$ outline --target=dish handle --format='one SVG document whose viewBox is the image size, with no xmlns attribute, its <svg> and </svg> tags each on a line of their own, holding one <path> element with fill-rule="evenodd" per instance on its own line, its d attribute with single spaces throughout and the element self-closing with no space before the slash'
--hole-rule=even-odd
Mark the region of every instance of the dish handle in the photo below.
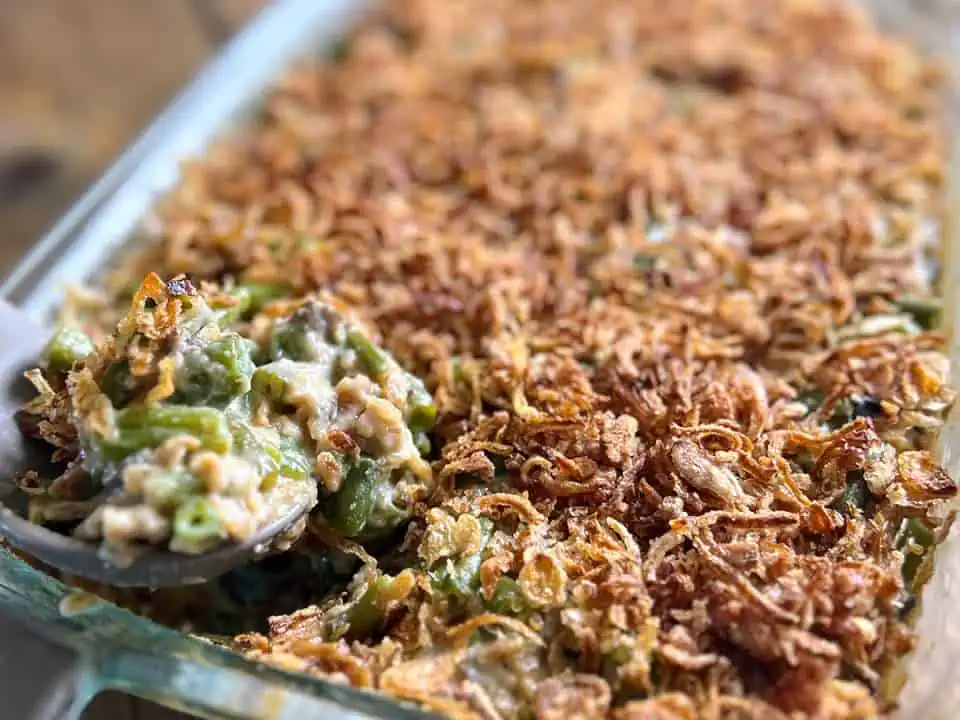
<svg viewBox="0 0 960 720">
<path fill-rule="evenodd" d="M 0 613 L 0 635 L 4 640 L 0 663 L 0 694 L 3 698 L 3 716 L 25 720 L 77 720 L 94 697 L 102 691 L 113 690 L 149 700 L 168 708 L 207 718 L 257 717 L 270 719 L 314 717 L 334 717 L 357 720 L 370 720 L 366 712 L 356 711 L 332 698 L 319 697 L 279 686 L 269 678 L 178 657 L 166 656 L 98 642 L 84 649 L 75 650 L 49 640 L 32 628 L 14 620 L 6 613 Z"/>
<path fill-rule="evenodd" d="M 0 656 L 0 693 L 3 699 L 3 712 L 5 716 L 22 720 L 75 720 L 100 688 L 94 668 L 80 653 L 53 642 L 13 619 L 6 613 L 0 613 L 0 635 L 3 639 L 3 650 Z"/>
</svg>

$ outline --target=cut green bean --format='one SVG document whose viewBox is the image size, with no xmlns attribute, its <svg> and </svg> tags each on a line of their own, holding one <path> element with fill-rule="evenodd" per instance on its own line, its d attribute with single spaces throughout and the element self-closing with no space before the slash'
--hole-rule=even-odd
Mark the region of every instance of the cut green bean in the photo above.
<svg viewBox="0 0 960 720">
<path fill-rule="evenodd" d="M 634 254 L 632 262 L 634 268 L 641 272 L 649 272 L 656 266 L 659 256 L 656 254 L 644 251 L 639 251 Z"/>
<path fill-rule="evenodd" d="M 627 664 L 632 659 L 633 655 L 630 644 L 620 644 L 611 649 L 605 656 L 604 660 L 615 667 L 619 667 Z"/>
<path fill-rule="evenodd" d="M 363 531 L 363 538 L 369 538 L 392 530 L 409 517 L 409 512 L 396 504 L 396 491 L 395 482 L 380 472 L 373 491 L 373 504 Z"/>
<path fill-rule="evenodd" d="M 832 429 L 838 429 L 851 421 L 854 416 L 854 410 L 852 398 L 842 398 L 834 404 L 831 415 L 826 421 L 827 426 Z"/>
<path fill-rule="evenodd" d="M 858 513 L 866 513 L 872 503 L 872 498 L 868 487 L 865 482 L 863 470 L 854 470 L 847 473 L 846 480 L 846 486 L 842 495 L 839 508 L 842 513 L 850 517 Z"/>
<path fill-rule="evenodd" d="M 231 334 L 213 341 L 202 348 L 185 352 L 178 367 L 175 378 L 176 393 L 172 399 L 175 403 L 223 407 L 235 398 L 247 393 L 251 385 L 251 377 L 256 369 L 252 356 L 256 349 L 255 343 L 243 337 Z"/>
<path fill-rule="evenodd" d="M 387 369 L 388 361 L 383 352 L 358 330 L 352 329 L 347 332 L 346 345 L 355 352 L 364 371 L 374 378 L 380 377 Z"/>
<path fill-rule="evenodd" d="M 480 548 L 472 554 L 460 557 L 455 561 L 448 560 L 444 566 L 431 573 L 432 584 L 441 592 L 459 601 L 464 602 L 476 597 L 476 593 L 479 586 L 479 575 L 480 567 L 484 558 L 484 552 L 492 534 L 493 524 L 488 518 L 479 518 L 482 536 Z"/>
<path fill-rule="evenodd" d="M 130 371 L 129 365 L 126 360 L 110 364 L 105 370 L 100 383 L 101 388 L 116 409 L 123 407 L 135 397 L 137 384 Z"/>
<path fill-rule="evenodd" d="M 425 432 L 430 430 L 435 426 L 437 415 L 437 409 L 434 404 L 430 403 L 415 406 L 411 409 L 408 421 L 408 425 L 413 432 Z"/>
<path fill-rule="evenodd" d="M 249 380 L 254 368 L 252 358 L 256 345 L 253 341 L 238 335 L 229 334 L 208 344 L 203 350 L 206 355 L 224 367 L 229 373 L 226 379 L 227 384 L 231 391 L 237 394 L 243 394 L 249 390 Z"/>
<path fill-rule="evenodd" d="M 267 282 L 246 282 L 236 286 L 231 294 L 241 299 L 246 308 L 253 311 L 257 311 L 270 302 L 287 296 L 291 293 L 289 287 L 283 283 Z"/>
<path fill-rule="evenodd" d="M 408 398 L 408 412 L 407 423 L 412 431 L 429 431 L 435 426 L 437 417 L 437 409 L 432 397 L 418 378 L 411 377 Z"/>
<path fill-rule="evenodd" d="M 228 419 L 235 451 L 256 467 L 261 477 L 265 478 L 278 475 L 297 480 L 307 479 L 311 471 L 311 463 L 300 442 L 293 438 L 285 436 L 272 427 L 253 427 L 247 419 L 231 414 Z"/>
<path fill-rule="evenodd" d="M 468 380 L 464 367 L 464 361 L 460 358 L 455 358 L 451 360 L 452 368 L 452 373 L 455 384 L 463 383 L 466 384 Z"/>
<path fill-rule="evenodd" d="M 921 297 L 910 295 L 905 295 L 896 299 L 895 303 L 900 310 L 909 314 L 920 328 L 928 330 L 935 329 L 940 325 L 943 307 L 942 302 L 939 298 L 929 297 Z"/>
<path fill-rule="evenodd" d="M 275 438 L 265 442 L 262 446 L 264 452 L 274 463 L 278 474 L 291 479 L 308 479 L 312 469 L 312 464 L 302 446 L 296 439 L 287 437 L 276 431 Z"/>
<path fill-rule="evenodd" d="M 380 575 L 371 583 L 363 594 L 349 609 L 346 614 L 348 626 L 347 635 L 350 638 L 364 637 L 370 634 L 382 620 L 385 608 L 384 595 L 392 580 L 388 575 Z"/>
<path fill-rule="evenodd" d="M 313 330 L 302 323 L 291 321 L 277 323 L 273 328 L 270 339 L 270 356 L 275 360 L 289 359 L 295 361 L 312 361 L 317 359 L 318 353 Z"/>
<path fill-rule="evenodd" d="M 95 349 L 94 343 L 86 334 L 78 330 L 63 326 L 58 329 L 46 346 L 44 354 L 45 365 L 48 370 L 55 372 L 65 372 L 69 370 L 78 362 L 82 360 Z"/>
<path fill-rule="evenodd" d="M 201 493 L 203 488 L 202 481 L 193 474 L 184 470 L 170 470 L 152 474 L 144 483 L 143 495 L 148 504 L 165 512 L 172 512 L 193 497 Z"/>
<path fill-rule="evenodd" d="M 173 533 L 171 544 L 176 546 L 180 551 L 189 552 L 201 552 L 207 549 L 216 542 L 226 537 L 226 530 L 222 519 L 214 506 L 206 497 L 194 497 L 180 506 L 175 513 L 173 525 Z"/>
<path fill-rule="evenodd" d="M 913 585 L 922 562 L 928 551 L 934 544 L 934 534 L 924 522 L 917 518 L 910 518 L 905 521 L 898 538 L 897 548 L 905 550 L 902 568 L 902 574 L 905 584 L 909 588 Z M 916 552 L 919 547 L 920 552 Z"/>
<path fill-rule="evenodd" d="M 221 325 L 229 325 L 235 322 L 249 318 L 271 301 L 288 296 L 291 292 L 286 285 L 279 283 L 268 283 L 251 282 L 239 284 L 229 292 L 236 300 L 235 304 L 221 310 L 218 319 Z"/>
<path fill-rule="evenodd" d="M 113 461 L 121 460 L 142 449 L 157 447 L 165 441 L 178 435 L 189 435 L 198 439 L 204 448 L 221 453 L 229 451 L 232 445 L 232 438 L 224 414 L 216 409 L 180 406 L 147 407 L 123 409 L 116 414 L 117 437 L 101 440 L 99 449 L 105 459 Z"/>
<path fill-rule="evenodd" d="M 429 436 L 424 432 L 416 432 L 414 435 L 414 443 L 418 451 L 422 457 L 428 457 L 432 449 L 432 445 Z"/>
<path fill-rule="evenodd" d="M 210 437 L 218 447 L 214 448 L 223 451 L 229 450 L 229 436 L 223 414 L 215 409 L 168 405 L 157 407 L 137 407 L 120 411 L 116 416 L 117 427 L 121 429 L 141 429 L 148 426 L 188 433 L 193 432 L 202 437 Z"/>
<path fill-rule="evenodd" d="M 498 580 L 491 598 L 487 604 L 490 610 L 498 614 L 512 616 L 517 615 L 524 611 L 527 607 L 526 599 L 520 586 L 512 577 L 504 576 Z"/>
<path fill-rule="evenodd" d="M 283 402 L 290 391 L 292 386 L 289 374 L 284 371 L 284 367 L 278 362 L 264 365 L 256 369 L 252 377 L 251 386 L 254 396 L 266 399 L 273 402 Z"/>
<path fill-rule="evenodd" d="M 902 547 L 906 544 L 908 540 L 913 542 L 923 548 L 928 548 L 932 546 L 934 542 L 934 534 L 924 522 L 917 518 L 909 518 L 905 522 L 898 547 Z"/>
<path fill-rule="evenodd" d="M 374 492 L 379 473 L 376 463 L 370 458 L 360 457 L 352 465 L 346 475 L 340 488 L 334 496 L 329 510 L 328 519 L 332 527 L 346 537 L 355 537 L 362 532 L 367 523 L 373 508 L 374 500 Z"/>
<path fill-rule="evenodd" d="M 810 413 L 815 412 L 823 402 L 825 398 L 825 393 L 821 390 L 817 388 L 812 388 L 801 392 L 797 395 L 796 400 L 804 405 Z"/>
</svg>

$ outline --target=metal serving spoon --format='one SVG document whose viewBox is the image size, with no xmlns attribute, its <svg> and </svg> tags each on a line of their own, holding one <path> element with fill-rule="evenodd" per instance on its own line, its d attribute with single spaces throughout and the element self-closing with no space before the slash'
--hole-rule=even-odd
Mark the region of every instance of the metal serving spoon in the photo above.
<svg viewBox="0 0 960 720">
<path fill-rule="evenodd" d="M 112 585 L 154 587 L 193 584 L 214 578 L 267 552 L 272 539 L 287 530 L 309 511 L 316 498 L 309 492 L 294 492 L 275 513 L 275 518 L 243 543 L 228 544 L 201 555 L 192 556 L 163 550 L 146 550 L 126 566 L 120 566 L 103 557 L 98 546 L 49 530 L 24 518 L 25 498 L 14 482 L 15 474 L 27 469 L 39 469 L 49 465 L 50 448 L 42 443 L 24 438 L 17 427 L 15 416 L 22 404 L 34 394 L 23 376 L 24 371 L 36 366 L 51 332 L 25 313 L 0 299 L 0 538 L 37 559 L 59 570 Z"/>
</svg>

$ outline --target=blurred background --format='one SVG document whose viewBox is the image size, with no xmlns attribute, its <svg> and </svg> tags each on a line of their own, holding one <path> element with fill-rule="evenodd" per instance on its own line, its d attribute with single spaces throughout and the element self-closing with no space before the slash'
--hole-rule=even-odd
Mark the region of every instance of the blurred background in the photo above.
<svg viewBox="0 0 960 720">
<path fill-rule="evenodd" d="M 7 0 L 0 0 L 0 275 L 4 277 L 23 252 L 67 209 L 225 40 L 229 38 L 268 0 Z M 174 720 L 186 717 L 115 692 L 100 696 L 83 715 L 83 720 Z"/>
<path fill-rule="evenodd" d="M 0 1 L 0 276 L 4 276 L 29 245 L 47 229 L 190 78 L 210 55 L 264 4 L 264 0 L 5 0 Z"/>
</svg>

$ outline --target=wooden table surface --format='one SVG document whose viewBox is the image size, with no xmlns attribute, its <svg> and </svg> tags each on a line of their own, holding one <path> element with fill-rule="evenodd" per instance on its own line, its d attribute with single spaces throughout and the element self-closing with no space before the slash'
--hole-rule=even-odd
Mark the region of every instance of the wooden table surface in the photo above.
<svg viewBox="0 0 960 720">
<path fill-rule="evenodd" d="M 22 254 L 186 82 L 213 51 L 255 12 L 264 0 L 0 0 L 0 276 L 4 274 Z"/>
<path fill-rule="evenodd" d="M 4 275 L 30 245 L 106 167 L 226 39 L 264 4 L 264 0 L 0 0 L 0 276 Z M 110 692 L 96 699 L 83 716 L 84 720 L 172 720 L 184 716 Z"/>
</svg>

